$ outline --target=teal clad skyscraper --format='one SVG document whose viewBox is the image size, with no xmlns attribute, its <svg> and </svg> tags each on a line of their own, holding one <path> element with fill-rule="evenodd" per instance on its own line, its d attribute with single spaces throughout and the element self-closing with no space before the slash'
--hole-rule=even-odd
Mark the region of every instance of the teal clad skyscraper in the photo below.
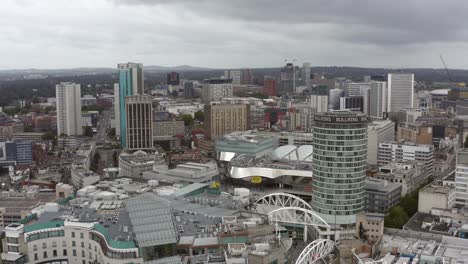
<svg viewBox="0 0 468 264">
<path fill-rule="evenodd" d="M 127 146 L 126 120 L 125 99 L 128 96 L 139 95 L 143 95 L 144 89 L 143 66 L 141 63 L 124 63 L 122 64 L 118 64 L 119 76 L 119 94 L 118 99 L 120 119 L 119 121 L 120 133 L 121 144 L 122 148 L 126 148 Z"/>
<path fill-rule="evenodd" d="M 312 204 L 314 211 L 318 212 L 328 223 L 342 226 L 353 225 L 356 220 L 356 214 L 364 210 L 365 202 L 365 185 L 367 150 L 367 116 L 362 114 L 349 111 L 336 111 L 325 113 L 317 113 L 314 117 L 315 124 L 313 134 L 313 189 Z"/>
</svg>

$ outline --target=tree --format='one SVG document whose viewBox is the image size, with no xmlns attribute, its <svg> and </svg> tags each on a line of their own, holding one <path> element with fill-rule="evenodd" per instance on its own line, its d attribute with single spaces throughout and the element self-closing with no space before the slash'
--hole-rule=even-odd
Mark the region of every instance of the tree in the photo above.
<svg viewBox="0 0 468 264">
<path fill-rule="evenodd" d="M 48 131 L 42 136 L 42 140 L 54 140 L 56 136 L 56 133 L 55 133 L 51 131 Z"/>
<path fill-rule="evenodd" d="M 93 132 L 91 127 L 90 126 L 86 126 L 85 128 L 84 126 L 84 136 L 91 137 L 93 137 Z"/>
<path fill-rule="evenodd" d="M 198 110 L 200 111 L 195 112 L 194 116 L 196 120 L 200 121 L 201 122 L 205 121 L 204 120 L 204 112 L 202 110 Z"/>
<path fill-rule="evenodd" d="M 32 103 L 36 104 L 40 102 L 39 97 L 36 95 L 34 95 L 32 99 Z"/>
<path fill-rule="evenodd" d="M 24 132 L 34 132 L 34 128 L 33 127 L 28 125 L 29 126 L 25 126 L 24 128 Z"/>
<path fill-rule="evenodd" d="M 360 222 L 359 231 L 359 238 L 363 240 L 366 240 L 367 238 L 366 231 L 363 226 L 362 222 Z"/>
<path fill-rule="evenodd" d="M 465 139 L 464 146 L 466 148 L 468 148 L 468 134 Z"/>
<path fill-rule="evenodd" d="M 115 128 L 111 128 L 108 133 L 108 136 L 112 138 L 115 137 L 116 133 L 116 132 Z"/>
<path fill-rule="evenodd" d="M 409 217 L 403 208 L 399 206 L 394 206 L 396 207 L 391 208 L 389 212 L 385 217 L 384 222 L 385 227 L 393 228 L 397 228 L 401 229 L 405 223 L 409 220 Z"/>
<path fill-rule="evenodd" d="M 95 154 L 92 162 L 90 166 L 90 169 L 95 172 L 97 172 L 97 171 L 99 167 L 99 163 L 101 159 L 101 157 L 99 153 L 100 152 L 96 152 L 96 154 Z"/>
<path fill-rule="evenodd" d="M 185 127 L 186 126 L 189 126 L 193 125 L 194 121 L 192 115 L 188 114 L 183 114 L 182 113 L 181 118 L 184 122 Z"/>
<path fill-rule="evenodd" d="M 117 151 L 114 151 L 112 156 L 113 166 L 114 167 L 118 167 L 119 163 L 118 165 L 118 155 Z"/>
</svg>

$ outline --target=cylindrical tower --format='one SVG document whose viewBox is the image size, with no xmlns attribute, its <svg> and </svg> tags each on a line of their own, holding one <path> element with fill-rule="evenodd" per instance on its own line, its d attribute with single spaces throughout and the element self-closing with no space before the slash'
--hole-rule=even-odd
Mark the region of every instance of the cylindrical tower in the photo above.
<svg viewBox="0 0 468 264">
<path fill-rule="evenodd" d="M 313 190 L 312 203 L 313 209 L 321 215 L 329 224 L 346 225 L 355 223 L 356 214 L 364 209 L 365 197 L 365 186 L 367 150 L 367 116 L 362 114 L 349 111 L 333 111 L 335 112 L 317 113 L 314 118 L 315 124 L 313 134 Z"/>
</svg>

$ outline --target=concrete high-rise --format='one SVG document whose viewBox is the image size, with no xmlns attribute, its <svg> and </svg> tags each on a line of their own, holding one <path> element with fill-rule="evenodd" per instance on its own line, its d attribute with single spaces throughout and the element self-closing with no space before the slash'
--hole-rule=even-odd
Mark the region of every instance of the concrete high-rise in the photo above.
<svg viewBox="0 0 468 264">
<path fill-rule="evenodd" d="M 126 148 L 138 150 L 141 149 L 153 149 L 153 121 L 152 100 L 151 96 L 145 95 L 134 95 L 125 97 L 126 121 Z"/>
<path fill-rule="evenodd" d="M 313 184 L 312 207 L 325 221 L 331 225 L 339 225 L 346 229 L 354 224 L 356 220 L 356 214 L 364 210 L 365 202 L 365 186 L 366 170 L 367 148 L 367 118 L 364 114 L 348 111 L 336 111 L 325 113 L 319 113 L 314 116 L 315 125 L 313 133 Z"/>
<path fill-rule="evenodd" d="M 251 69 L 245 68 L 240 70 L 240 84 L 243 85 L 248 85 L 253 83 L 253 71 Z"/>
<path fill-rule="evenodd" d="M 369 88 L 370 88 L 370 84 L 368 83 L 355 83 L 349 82 L 344 84 L 344 90 L 345 96 L 349 97 L 358 96 L 363 96 L 363 92 Z"/>
<path fill-rule="evenodd" d="M 220 102 L 216 102 L 205 105 L 204 111 L 205 115 L 205 123 L 204 121 L 206 137 L 211 140 L 214 140 L 219 137 L 232 132 L 250 130 L 250 104 L 223 104 Z"/>
<path fill-rule="evenodd" d="M 215 101 L 219 101 L 224 98 L 227 97 L 232 97 L 233 95 L 232 79 L 208 79 L 204 81 L 202 89 L 202 95 L 203 101 L 205 104 L 209 104 L 211 102 Z"/>
<path fill-rule="evenodd" d="M 404 73 L 392 73 L 388 75 L 388 104 L 391 112 L 397 112 L 402 109 L 413 108 L 414 86 L 414 74 Z"/>
<path fill-rule="evenodd" d="M 461 207 L 468 207 L 468 149 L 462 149 L 458 151 L 457 156 L 456 168 L 455 183 L 456 190 L 455 195 L 455 204 Z"/>
<path fill-rule="evenodd" d="M 114 108 L 114 122 L 113 126 L 115 129 L 115 133 L 118 139 L 119 138 L 120 138 L 121 131 L 120 118 L 120 106 L 119 85 L 120 84 L 116 83 L 114 85 L 114 102 L 113 100 Z"/>
<path fill-rule="evenodd" d="M 327 112 L 329 104 L 328 95 L 318 95 L 312 94 L 311 97 L 311 107 L 313 110 L 313 111 L 318 113 Z"/>
<path fill-rule="evenodd" d="M 56 85 L 56 98 L 57 120 L 57 130 L 58 136 L 64 135 L 71 136 L 82 135 L 83 131 L 82 127 L 81 106 L 81 89 L 80 84 L 73 83 L 69 82 L 63 82 Z"/>
<path fill-rule="evenodd" d="M 370 84 L 369 108 L 369 116 L 376 118 L 385 118 L 385 113 L 389 112 L 388 105 L 388 98 L 387 100 L 388 95 L 387 84 L 386 82 L 372 81 Z"/>
<path fill-rule="evenodd" d="M 144 88 L 143 65 L 140 63 L 125 63 L 121 64 L 118 64 L 119 74 L 119 91 L 118 100 L 120 120 L 119 124 L 121 144 L 122 148 L 127 148 L 127 133 L 126 135 L 127 130 L 126 123 L 127 125 L 126 110 L 126 104 L 125 100 L 126 96 L 141 95 L 144 93 Z"/>
<path fill-rule="evenodd" d="M 275 78 L 270 76 L 264 76 L 264 81 L 263 94 L 269 96 L 276 96 L 277 93 L 276 86 L 277 83 Z"/>
<path fill-rule="evenodd" d="M 185 81 L 184 84 L 184 98 L 188 99 L 192 99 L 194 96 L 195 95 L 194 90 L 194 85 L 192 81 Z"/>
<path fill-rule="evenodd" d="M 224 79 L 231 79 L 232 81 L 232 85 L 240 85 L 241 83 L 241 70 L 225 70 L 224 75 Z"/>
<path fill-rule="evenodd" d="M 311 86 L 310 79 L 311 81 L 311 76 L 310 63 L 306 62 L 307 63 L 303 63 L 302 72 L 302 76 L 303 84 L 308 88 L 312 87 Z"/>
<path fill-rule="evenodd" d="M 167 74 L 167 82 L 165 82 L 169 85 L 179 85 L 180 80 L 179 73 L 175 72 L 171 72 Z"/>
<path fill-rule="evenodd" d="M 367 163 L 371 165 L 378 165 L 378 155 L 379 147 L 380 143 L 391 142 L 395 140 L 395 123 L 389 120 L 374 120 L 373 122 L 368 124 L 368 132 Z"/>
</svg>

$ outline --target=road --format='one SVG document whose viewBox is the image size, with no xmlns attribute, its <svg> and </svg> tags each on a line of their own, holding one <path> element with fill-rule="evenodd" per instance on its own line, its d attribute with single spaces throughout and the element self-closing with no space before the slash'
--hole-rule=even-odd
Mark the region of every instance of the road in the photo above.
<svg viewBox="0 0 468 264">
<path fill-rule="evenodd" d="M 105 144 L 108 139 L 108 135 L 106 134 L 110 131 L 111 127 L 111 114 L 110 110 L 106 110 L 101 113 L 97 126 L 97 132 L 94 136 L 94 141 L 95 141 L 97 145 Z"/>
</svg>

